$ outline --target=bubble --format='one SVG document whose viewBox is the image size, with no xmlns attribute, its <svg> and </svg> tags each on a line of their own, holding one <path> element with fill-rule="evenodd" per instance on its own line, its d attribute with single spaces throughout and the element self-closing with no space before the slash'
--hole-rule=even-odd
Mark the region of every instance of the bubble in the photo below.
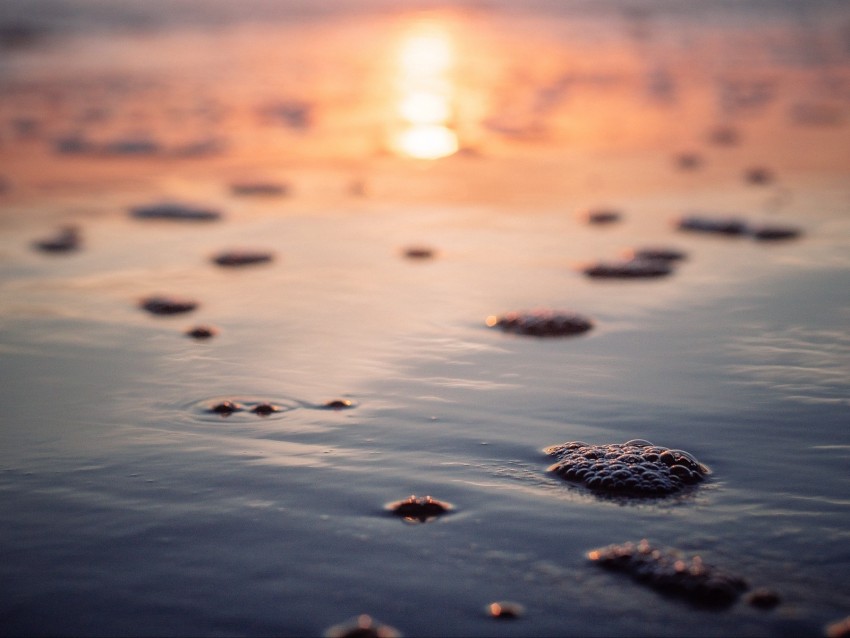
<svg viewBox="0 0 850 638">
<path fill-rule="evenodd" d="M 349 409 L 355 407 L 356 404 L 352 401 L 347 399 L 335 399 L 326 402 L 320 406 L 321 408 L 335 411 Z"/>
<path fill-rule="evenodd" d="M 243 423 L 249 422 L 256 423 L 258 417 L 265 419 L 280 419 L 293 410 L 308 405 L 297 400 L 279 397 L 275 398 L 257 398 L 237 396 L 204 399 L 193 402 L 185 406 L 201 421 L 215 422 L 223 417 Z"/>
<path fill-rule="evenodd" d="M 486 606 L 487 613 L 492 617 L 498 619 L 517 619 L 524 615 L 525 611 L 525 607 L 518 603 L 510 601 L 496 601 Z"/>
<path fill-rule="evenodd" d="M 217 334 L 217 330 L 209 326 L 197 326 L 183 333 L 187 336 L 199 340 L 205 340 L 211 338 Z"/>
<path fill-rule="evenodd" d="M 414 260 L 425 260 L 433 258 L 435 256 L 435 252 L 432 248 L 425 246 L 411 246 L 404 249 L 403 253 L 404 257 Z"/>
<path fill-rule="evenodd" d="M 778 241 L 796 239 L 803 233 L 799 228 L 789 226 L 769 225 L 762 225 L 751 229 L 751 236 L 755 239 L 761 241 Z"/>
<path fill-rule="evenodd" d="M 281 407 L 267 402 L 263 402 L 256 405 L 249 411 L 260 416 L 267 416 L 276 412 L 281 411 Z"/>
<path fill-rule="evenodd" d="M 243 406 L 237 403 L 227 400 L 216 404 L 210 408 L 210 412 L 212 412 L 224 416 L 228 416 L 236 412 L 244 410 Z"/>
<path fill-rule="evenodd" d="M 765 588 L 760 588 L 752 591 L 747 597 L 747 602 L 752 606 L 762 609 L 772 609 L 781 603 L 781 598 L 777 592 L 771 589 Z"/>
</svg>

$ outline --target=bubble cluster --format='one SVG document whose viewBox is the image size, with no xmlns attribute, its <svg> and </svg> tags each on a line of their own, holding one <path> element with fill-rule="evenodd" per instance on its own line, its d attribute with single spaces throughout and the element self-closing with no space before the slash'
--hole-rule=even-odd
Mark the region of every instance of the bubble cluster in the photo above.
<svg viewBox="0 0 850 638">
<path fill-rule="evenodd" d="M 677 167 L 682 170 L 690 171 L 698 169 L 703 165 L 704 161 L 702 157 L 698 153 L 690 152 L 683 152 L 674 156 L 674 162 Z"/>
<path fill-rule="evenodd" d="M 547 469 L 567 480 L 580 483 L 595 491 L 638 496 L 665 496 L 702 481 L 710 471 L 688 452 L 657 446 L 645 440 L 635 439 L 622 444 L 592 445 L 576 441 L 545 448 L 544 453 L 559 459 Z"/>
<path fill-rule="evenodd" d="M 759 185 L 763 185 L 771 182 L 775 179 L 772 171 L 763 167 L 751 167 L 744 172 L 745 180 L 752 184 Z"/>
<path fill-rule="evenodd" d="M 802 231 L 798 228 L 790 226 L 774 225 L 762 225 L 751 229 L 751 235 L 754 239 L 762 241 L 771 241 L 795 239 L 801 235 Z"/>
<path fill-rule="evenodd" d="M 685 231 L 726 235 L 744 235 L 747 231 L 747 225 L 743 220 L 733 217 L 718 218 L 706 217 L 699 215 L 690 215 L 679 220 L 678 225 L 679 229 Z"/>
<path fill-rule="evenodd" d="M 33 242 L 33 246 L 39 250 L 53 253 L 68 252 L 76 250 L 80 247 L 82 241 L 79 229 L 75 226 L 64 226 L 57 231 L 55 235 L 45 238 Z"/>
<path fill-rule="evenodd" d="M 197 326 L 183 333 L 188 337 L 199 340 L 203 340 L 212 338 L 217 334 L 217 330 L 215 328 L 208 326 Z"/>
<path fill-rule="evenodd" d="M 245 250 L 234 250 L 220 253 L 213 258 L 213 262 L 219 266 L 234 267 L 271 262 L 273 259 L 273 254 L 265 251 Z"/>
<path fill-rule="evenodd" d="M 154 296 L 141 300 L 140 307 L 152 314 L 161 315 L 169 315 L 183 313 L 192 311 L 196 309 L 198 304 L 193 300 L 159 296 Z"/>
<path fill-rule="evenodd" d="M 635 258 L 609 262 L 601 262 L 585 267 L 582 272 L 587 276 L 593 278 L 623 279 L 652 278 L 665 276 L 670 274 L 674 271 L 667 261 L 658 259 Z"/>
<path fill-rule="evenodd" d="M 494 315 L 487 318 L 486 323 L 489 327 L 498 328 L 506 332 L 531 336 L 546 337 L 556 337 L 577 335 L 588 331 L 593 327 L 593 323 L 580 315 L 549 310 L 540 310 L 529 312 L 512 312 L 499 316 Z"/>
<path fill-rule="evenodd" d="M 247 411 L 258 416 L 264 417 L 273 414 L 294 409 L 290 406 L 286 406 L 273 403 L 266 401 L 249 401 L 245 403 L 237 401 L 223 400 L 210 405 L 205 411 L 212 414 L 217 414 L 223 417 L 228 417 L 236 413 Z"/>
<path fill-rule="evenodd" d="M 152 219 L 182 221 L 215 221 L 221 218 L 221 213 L 215 210 L 197 207 L 195 206 L 172 202 L 162 202 L 164 203 L 136 206 L 131 208 L 130 213 L 134 218 L 147 220 Z"/>
<path fill-rule="evenodd" d="M 609 208 L 592 208 L 585 210 L 579 212 L 579 217 L 589 224 L 598 225 L 603 225 L 612 224 L 620 221 L 622 217 L 621 211 Z"/>
<path fill-rule="evenodd" d="M 404 249 L 403 253 L 404 257 L 414 260 L 425 260 L 433 258 L 435 255 L 434 249 L 427 246 L 410 246 Z"/>
<path fill-rule="evenodd" d="M 698 215 L 691 215 L 680 219 L 677 223 L 678 230 L 702 233 L 735 236 L 741 236 L 746 235 L 755 240 L 764 241 L 797 239 L 802 233 L 801 229 L 791 226 L 769 224 L 757 225 L 749 224 L 744 220 L 734 217 L 723 217 L 717 218 Z"/>
<path fill-rule="evenodd" d="M 686 259 L 687 255 L 682 251 L 674 248 L 654 247 L 632 249 L 625 252 L 628 259 L 636 259 L 658 261 L 670 263 L 680 261 Z"/>
<path fill-rule="evenodd" d="M 286 184 L 271 182 L 238 182 L 230 185 L 231 193 L 236 196 L 247 196 L 270 197 L 286 196 L 289 192 L 289 188 Z"/>
<path fill-rule="evenodd" d="M 260 416 L 267 416 L 274 413 L 281 411 L 281 407 L 280 407 L 268 402 L 261 402 L 256 405 L 249 411 Z"/>
<path fill-rule="evenodd" d="M 212 406 L 209 411 L 223 416 L 227 416 L 245 409 L 241 404 L 232 401 L 226 400 Z"/>
<path fill-rule="evenodd" d="M 336 411 L 348 409 L 355 407 L 355 403 L 353 401 L 346 399 L 334 399 L 326 402 L 317 407 L 322 408 L 320 409 L 334 410 Z"/>
<path fill-rule="evenodd" d="M 676 549 L 653 547 L 646 539 L 637 543 L 629 542 L 619 545 L 612 545 L 590 551 L 586 556 L 595 564 L 611 570 L 625 572 L 635 579 L 657 590 L 685 598 L 697 604 L 712 606 L 725 606 L 734 603 L 749 587 L 745 580 L 706 563 L 698 556 L 686 556 Z"/>
</svg>

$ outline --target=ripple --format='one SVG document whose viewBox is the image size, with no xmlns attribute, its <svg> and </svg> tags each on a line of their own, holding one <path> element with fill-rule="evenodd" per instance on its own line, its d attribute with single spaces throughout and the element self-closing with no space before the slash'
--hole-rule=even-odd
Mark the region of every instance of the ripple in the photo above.
<svg viewBox="0 0 850 638">
<path fill-rule="evenodd" d="M 840 330 L 820 330 L 799 326 L 777 330 L 760 324 L 754 326 L 749 335 L 740 335 L 730 347 L 732 353 L 748 363 L 730 366 L 729 369 L 738 383 L 766 388 L 783 399 L 803 403 L 850 404 L 850 338 Z"/>
<path fill-rule="evenodd" d="M 65 253 L 75 251 L 79 249 L 82 241 L 80 231 L 76 226 L 69 225 L 59 228 L 54 235 L 37 240 L 32 243 L 35 248 L 44 252 L 55 253 Z"/>
</svg>

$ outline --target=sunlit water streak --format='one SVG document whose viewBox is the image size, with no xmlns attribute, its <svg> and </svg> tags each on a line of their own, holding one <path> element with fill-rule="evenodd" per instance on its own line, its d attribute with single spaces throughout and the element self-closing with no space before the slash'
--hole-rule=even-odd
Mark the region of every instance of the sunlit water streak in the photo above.
<svg viewBox="0 0 850 638">
<path fill-rule="evenodd" d="M 450 126 L 453 120 L 455 95 L 454 78 L 456 55 L 454 43 L 445 28 L 440 22 L 423 20 L 415 23 L 407 28 L 398 47 L 395 84 L 398 97 L 396 116 L 398 120 L 391 143 L 396 152 L 410 158 L 432 160 L 449 156 L 457 152 L 459 145 L 456 132 Z"/>
</svg>

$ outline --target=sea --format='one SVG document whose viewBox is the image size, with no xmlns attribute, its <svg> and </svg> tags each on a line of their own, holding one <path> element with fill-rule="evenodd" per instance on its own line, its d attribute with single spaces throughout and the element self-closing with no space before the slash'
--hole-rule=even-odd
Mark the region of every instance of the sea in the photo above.
<svg viewBox="0 0 850 638">
<path fill-rule="evenodd" d="M 0 5 L 0 636 L 320 636 L 378 627 L 384 636 L 835 636 L 850 611 L 850 6 L 843 0 L 483 0 L 432 2 L 373 0 L 1 0 Z M 614 494 L 559 477 L 545 448 L 574 440 L 601 447 L 637 439 L 691 454 L 709 470 L 698 484 L 670 494 Z M 706 605 L 683 585 L 660 588 L 652 578 L 602 568 L 588 556 L 596 549 L 643 540 L 746 581 L 746 590 L 726 605 Z M 622 264 L 629 252 L 649 248 L 681 253 L 656 277 L 589 277 L 592 264 Z M 572 335 L 501 330 L 507 316 L 543 321 L 551 313 L 587 318 L 592 329 Z M 444 503 L 442 515 L 408 521 L 392 507 L 412 495 Z M 144 308 L 151 298 L 192 302 L 188 311 L 155 315 Z"/>
</svg>

